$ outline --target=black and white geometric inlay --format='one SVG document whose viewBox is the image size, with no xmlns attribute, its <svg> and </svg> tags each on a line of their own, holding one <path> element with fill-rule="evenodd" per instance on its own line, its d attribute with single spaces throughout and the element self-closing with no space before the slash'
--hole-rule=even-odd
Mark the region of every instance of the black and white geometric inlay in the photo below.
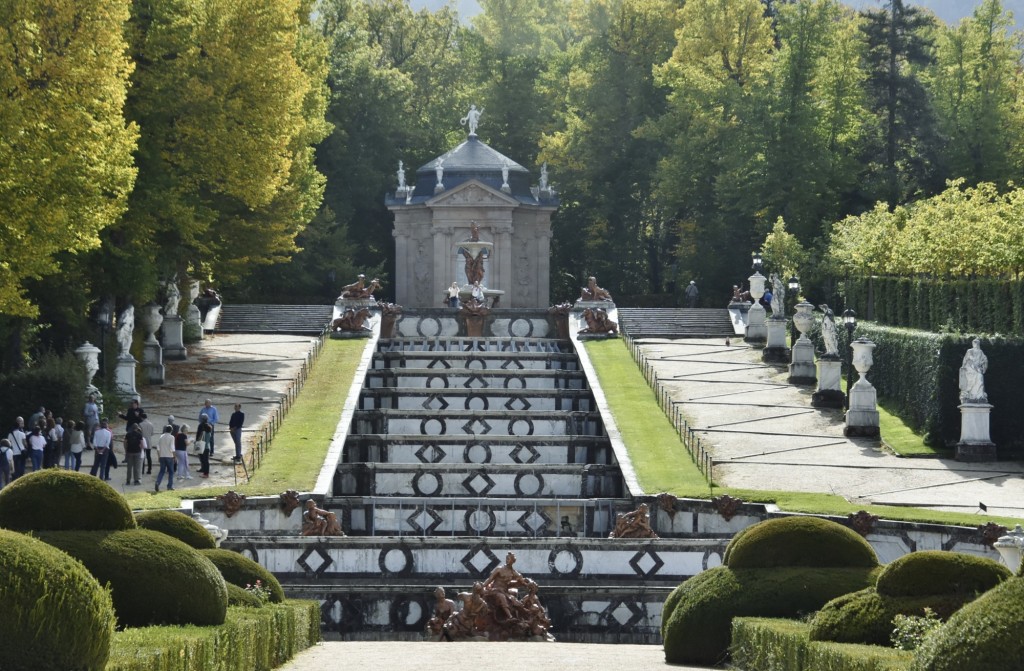
<svg viewBox="0 0 1024 671">
<path fill-rule="evenodd" d="M 425 384 L 426 388 L 449 388 L 449 382 L 446 376 L 439 375 L 433 376 L 433 375 L 426 378 Z"/>
<path fill-rule="evenodd" d="M 400 631 L 419 631 L 423 630 L 431 610 L 423 599 L 417 598 L 398 597 L 392 602 L 389 612 L 389 620 L 392 627 Z"/>
<path fill-rule="evenodd" d="M 474 442 L 466 445 L 463 457 L 465 463 L 470 463 L 479 464 L 490 463 L 492 456 L 492 451 L 489 444 L 480 442 Z"/>
<path fill-rule="evenodd" d="M 444 358 L 434 358 L 427 364 L 426 369 L 433 369 L 437 367 L 440 367 L 444 369 L 451 369 L 452 367 L 450 363 Z"/>
<path fill-rule="evenodd" d="M 608 622 L 608 625 L 614 628 L 629 628 L 634 626 L 646 618 L 646 612 L 643 604 L 631 601 L 617 600 L 613 600 L 609 605 L 602 613 L 602 619 Z"/>
<path fill-rule="evenodd" d="M 535 497 L 540 495 L 544 486 L 544 479 L 542 474 L 538 473 L 520 473 L 515 477 L 514 484 L 514 488 L 517 495 L 523 497 Z"/>
<path fill-rule="evenodd" d="M 413 490 L 417 496 L 436 496 L 441 495 L 443 488 L 443 481 L 442 477 L 439 473 L 427 472 L 419 472 L 413 477 L 412 484 Z"/>
<path fill-rule="evenodd" d="M 534 424 L 530 418 L 511 419 L 508 424 L 508 435 L 515 435 L 519 436 L 526 435 L 533 435 L 534 431 Z"/>
<path fill-rule="evenodd" d="M 445 420 L 434 417 L 421 419 L 420 432 L 423 435 L 442 435 L 447 432 Z"/>
<path fill-rule="evenodd" d="M 496 524 L 496 515 L 492 510 L 480 508 L 473 509 L 471 508 L 466 510 L 465 517 L 465 528 L 467 532 L 474 532 L 480 534 L 489 534 L 493 531 Z"/>
<path fill-rule="evenodd" d="M 551 518 L 542 510 L 529 510 L 522 513 L 516 521 L 528 534 L 537 535 L 543 535 L 547 530 L 551 523 Z"/>
<path fill-rule="evenodd" d="M 506 409 L 512 411 L 524 411 L 528 410 L 532 407 L 530 403 L 527 399 L 520 397 L 512 397 L 504 404 Z"/>
<path fill-rule="evenodd" d="M 423 463 L 439 463 L 445 458 L 446 452 L 435 443 L 429 442 L 424 444 L 415 452 L 415 456 Z"/>
<path fill-rule="evenodd" d="M 490 476 L 485 473 L 473 473 L 462 481 L 463 487 L 471 494 L 479 496 L 486 496 L 494 487 L 496 483 Z"/>
<path fill-rule="evenodd" d="M 510 451 L 510 456 L 513 461 L 518 464 L 528 464 L 533 463 L 539 459 L 541 455 L 539 451 L 534 446 L 529 444 L 517 443 L 515 447 Z"/>
<path fill-rule="evenodd" d="M 440 515 L 432 509 L 428 508 L 419 508 L 405 520 L 415 533 L 426 534 L 432 534 L 443 521 Z"/>
<path fill-rule="evenodd" d="M 416 323 L 416 330 L 418 335 L 426 337 L 432 337 L 440 335 L 443 330 L 441 322 L 437 317 L 421 317 Z"/>
<path fill-rule="evenodd" d="M 485 411 L 489 409 L 489 401 L 487 397 L 477 394 L 471 394 L 466 397 L 464 405 L 464 410 L 470 410 Z"/>
<path fill-rule="evenodd" d="M 532 320 L 522 318 L 518 318 L 509 324 L 509 331 L 513 336 L 520 337 L 529 337 L 533 335 L 534 326 Z"/>
<path fill-rule="evenodd" d="M 583 567 L 583 556 L 579 549 L 571 546 L 553 549 L 549 554 L 548 563 L 550 572 L 555 575 L 566 577 L 575 577 L 579 575 Z"/>
<path fill-rule="evenodd" d="M 378 558 L 378 565 L 383 575 L 397 575 L 402 576 L 412 574 L 414 567 L 414 563 L 412 551 L 405 545 L 382 549 Z"/>
<path fill-rule="evenodd" d="M 461 427 L 464 432 L 470 434 L 481 434 L 486 435 L 492 430 L 492 426 L 484 419 L 473 417 Z"/>
<path fill-rule="evenodd" d="M 465 364 L 465 368 L 470 369 L 484 370 L 487 369 L 487 360 L 477 357 L 471 357 L 466 359 Z"/>
<path fill-rule="evenodd" d="M 630 559 L 629 564 L 639 577 L 650 577 L 657 574 L 664 565 L 664 562 L 657 553 L 652 550 L 646 548 L 639 551 Z"/>
<path fill-rule="evenodd" d="M 480 543 L 469 550 L 461 560 L 462 565 L 475 577 L 486 577 L 501 563 L 495 555 L 486 544 Z"/>
<path fill-rule="evenodd" d="M 517 359 L 506 359 L 501 366 L 501 369 L 507 370 L 511 367 L 522 371 L 526 367 Z"/>
<path fill-rule="evenodd" d="M 463 384 L 463 387 L 470 389 L 484 389 L 489 387 L 488 381 L 479 374 L 475 374 L 470 376 L 469 376 Z"/>
<path fill-rule="evenodd" d="M 319 576 L 334 562 L 329 555 L 321 546 L 317 545 L 306 549 L 302 554 L 297 561 L 298 565 L 306 572 Z"/>
<path fill-rule="evenodd" d="M 444 410 L 448 408 L 449 404 L 445 399 L 442 394 L 430 394 L 422 404 L 422 408 L 429 410 Z"/>
<path fill-rule="evenodd" d="M 507 389 L 526 389 L 526 382 L 525 377 L 518 375 L 506 377 L 503 386 Z"/>
</svg>

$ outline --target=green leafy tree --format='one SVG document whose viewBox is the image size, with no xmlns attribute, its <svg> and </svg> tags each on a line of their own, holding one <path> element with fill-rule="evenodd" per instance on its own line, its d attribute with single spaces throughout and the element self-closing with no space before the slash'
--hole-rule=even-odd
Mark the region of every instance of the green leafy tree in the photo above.
<svg viewBox="0 0 1024 671">
<path fill-rule="evenodd" d="M 0 85 L 5 94 L 0 101 L 0 203 L 0 246 L 4 251 L 0 266 L 0 315 L 33 317 L 39 308 L 26 293 L 26 282 L 61 273 L 66 262 L 100 244 L 100 233 L 116 222 L 123 212 L 135 178 L 131 155 L 137 139 L 137 127 L 124 121 L 123 111 L 129 74 L 132 70 L 123 33 L 129 3 L 105 0 L 12 0 L 0 4 Z"/>
<path fill-rule="evenodd" d="M 809 254 L 801 244 L 797 237 L 787 231 L 785 220 L 780 216 L 776 221 L 771 231 L 766 237 L 761 247 L 761 251 L 766 266 L 786 278 L 799 274 L 805 268 L 809 258 Z"/>
</svg>

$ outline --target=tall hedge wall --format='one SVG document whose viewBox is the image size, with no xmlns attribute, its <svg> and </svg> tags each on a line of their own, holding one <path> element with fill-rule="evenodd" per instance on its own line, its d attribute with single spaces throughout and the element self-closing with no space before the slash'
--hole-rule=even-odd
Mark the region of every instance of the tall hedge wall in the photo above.
<svg viewBox="0 0 1024 671">
<path fill-rule="evenodd" d="M 899 416 L 912 428 L 923 433 L 928 444 L 939 447 L 956 445 L 960 438 L 959 369 L 973 336 L 960 334 L 944 334 L 882 326 L 861 321 L 854 335 L 866 337 L 876 343 L 873 366 L 867 375 L 890 410 Z M 981 337 L 981 346 L 990 363 L 984 382 L 989 401 L 995 406 L 990 417 L 991 437 L 1002 457 L 1020 456 L 1024 451 L 1024 415 L 1016 410 L 1016 381 L 1024 377 L 1024 338 Z"/>
<path fill-rule="evenodd" d="M 854 309 L 860 318 L 868 318 L 885 325 L 935 331 L 952 331 L 994 334 L 1024 334 L 1024 281 L 989 279 L 965 280 L 940 280 L 916 278 L 875 276 L 839 280 L 846 307 Z"/>
</svg>

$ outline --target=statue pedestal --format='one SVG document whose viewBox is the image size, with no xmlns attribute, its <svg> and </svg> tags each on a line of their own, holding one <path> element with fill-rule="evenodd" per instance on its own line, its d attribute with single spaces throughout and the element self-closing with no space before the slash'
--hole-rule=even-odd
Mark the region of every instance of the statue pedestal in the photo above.
<svg viewBox="0 0 1024 671">
<path fill-rule="evenodd" d="M 814 359 L 814 345 L 806 336 L 802 335 L 792 347 L 788 381 L 792 384 L 805 385 L 814 385 L 817 381 L 816 369 Z"/>
<path fill-rule="evenodd" d="M 184 339 L 188 342 L 196 342 L 203 339 L 203 330 L 202 325 L 201 312 L 196 305 L 190 304 L 186 313 L 183 331 Z"/>
<path fill-rule="evenodd" d="M 183 321 L 181 317 L 176 315 L 165 317 L 161 327 L 162 356 L 168 360 L 183 360 L 187 359 L 187 351 L 183 343 Z"/>
<path fill-rule="evenodd" d="M 812 396 L 811 406 L 822 408 L 842 408 L 845 403 L 845 395 L 842 390 L 841 384 L 842 374 L 842 361 L 838 358 L 832 358 L 826 355 L 818 360 L 818 384 L 816 392 Z"/>
<path fill-rule="evenodd" d="M 115 386 L 119 392 L 141 401 L 141 397 L 136 388 L 135 369 L 137 362 L 133 357 L 128 356 L 117 360 L 115 371 Z"/>
<path fill-rule="evenodd" d="M 143 367 L 148 384 L 163 384 L 165 380 L 165 368 L 163 364 L 162 348 L 159 343 L 154 340 L 153 342 L 145 342 L 143 352 Z"/>
<path fill-rule="evenodd" d="M 745 341 L 753 344 L 764 343 L 767 338 L 767 333 L 765 313 L 765 309 L 760 304 L 756 303 L 749 308 L 745 337 Z"/>
<path fill-rule="evenodd" d="M 766 328 L 767 334 L 767 340 L 765 348 L 762 352 L 762 360 L 769 363 L 787 363 L 790 359 L 790 350 L 786 345 L 786 335 L 787 321 L 783 318 L 776 319 L 774 316 L 767 320 Z"/>
<path fill-rule="evenodd" d="M 859 437 L 880 438 L 879 428 L 880 424 L 879 414 L 877 410 L 877 396 L 876 389 L 862 376 L 852 387 L 850 391 L 850 407 L 846 414 L 846 427 L 843 433 L 849 437 Z"/>
<path fill-rule="evenodd" d="M 998 458 L 995 444 L 990 440 L 990 413 L 993 406 L 987 403 L 978 403 L 968 402 L 959 406 L 962 414 L 961 436 L 956 448 L 955 458 L 959 461 L 971 462 L 994 461 Z"/>
</svg>

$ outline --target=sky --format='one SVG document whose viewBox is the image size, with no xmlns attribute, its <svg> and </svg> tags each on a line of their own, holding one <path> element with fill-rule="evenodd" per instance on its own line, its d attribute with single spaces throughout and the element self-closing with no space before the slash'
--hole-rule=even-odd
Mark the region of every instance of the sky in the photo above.
<svg viewBox="0 0 1024 671">
<path fill-rule="evenodd" d="M 910 3 L 927 7 L 933 11 L 942 19 L 948 23 L 955 23 L 972 13 L 974 8 L 983 0 L 917 0 Z M 476 0 L 449 0 L 456 5 L 460 17 L 465 21 L 481 11 Z M 1024 0 L 1003 0 L 1003 6 L 1014 14 L 1018 31 L 1024 27 Z M 425 7 L 432 9 L 437 9 L 446 4 L 446 0 L 410 0 L 413 8 L 418 9 Z M 845 3 L 858 8 L 877 6 L 881 5 L 881 0 L 844 0 Z"/>
</svg>

